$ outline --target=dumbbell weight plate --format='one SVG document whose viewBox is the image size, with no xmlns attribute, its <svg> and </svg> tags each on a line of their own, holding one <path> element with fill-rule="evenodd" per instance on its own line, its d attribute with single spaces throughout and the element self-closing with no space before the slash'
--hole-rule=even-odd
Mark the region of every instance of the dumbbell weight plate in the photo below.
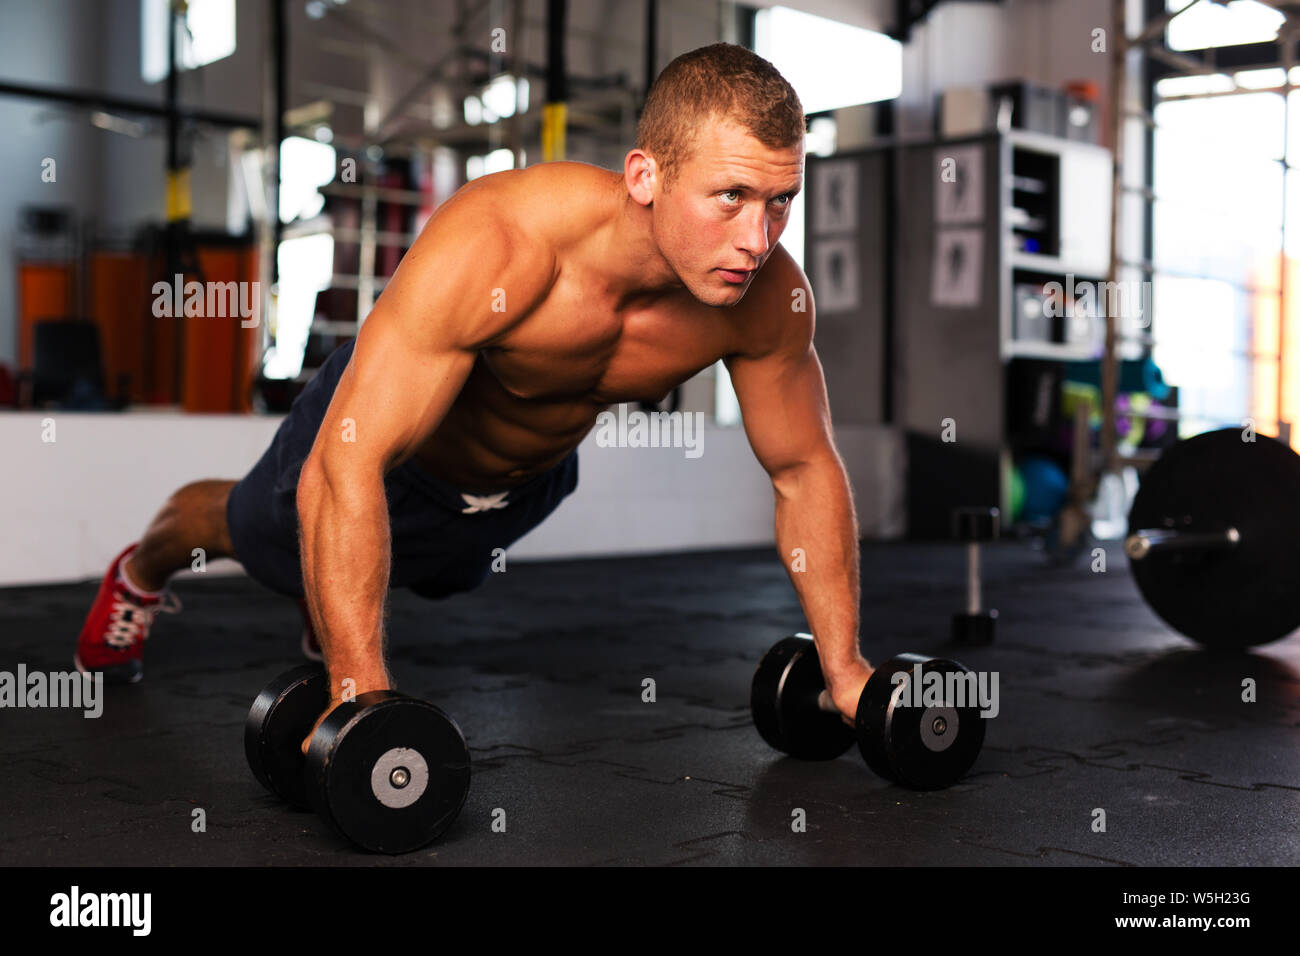
<svg viewBox="0 0 1300 956">
<path fill-rule="evenodd" d="M 825 685 L 814 643 L 810 635 L 798 634 L 781 640 L 760 661 L 751 686 L 751 712 L 760 736 L 774 748 L 802 760 L 829 760 L 840 756 L 854 744 L 854 732 L 838 714 L 820 710 L 817 700 Z"/>
<path fill-rule="evenodd" d="M 334 708 L 311 738 L 306 761 L 307 788 L 316 811 L 354 844 L 371 851 L 395 854 L 411 851 L 432 842 L 451 825 L 466 800 L 470 778 L 470 756 L 462 734 L 456 722 L 431 703 L 387 690 L 365 693 Z"/>
<path fill-rule="evenodd" d="M 328 703 L 328 686 L 325 673 L 319 664 L 308 664 L 284 673 L 271 682 L 255 699 L 245 722 L 245 750 L 247 761 L 255 777 L 268 791 L 302 809 L 309 809 L 311 804 L 303 778 L 303 759 L 301 744 Z"/>
<path fill-rule="evenodd" d="M 1284 637 L 1300 627 L 1300 474 L 1300 458 L 1287 445 L 1262 435 L 1247 443 L 1238 427 L 1207 432 L 1169 447 L 1143 476 L 1129 515 L 1129 534 L 1148 529 L 1193 533 L 1238 530 L 1240 542 L 1231 549 L 1178 550 L 1151 554 L 1130 563 L 1135 581 L 1146 602 L 1169 626 L 1206 646 L 1231 650 L 1265 643 Z"/>
<path fill-rule="evenodd" d="M 857 740 L 863 758 L 875 773 L 912 789 L 931 790 L 950 786 L 967 772 L 979 754 L 986 733 L 977 701 L 965 700 L 966 706 L 913 706 L 907 702 L 913 692 L 903 684 L 892 683 L 894 673 L 905 672 L 913 676 L 914 666 L 920 663 L 923 692 L 927 674 L 970 673 L 960 662 L 908 653 L 895 656 L 873 672 L 859 700 L 856 721 Z"/>
</svg>

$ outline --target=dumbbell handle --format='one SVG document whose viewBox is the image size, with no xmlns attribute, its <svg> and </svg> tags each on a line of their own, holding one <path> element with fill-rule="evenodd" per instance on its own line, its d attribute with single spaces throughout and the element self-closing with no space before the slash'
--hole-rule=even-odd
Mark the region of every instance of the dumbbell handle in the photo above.
<svg viewBox="0 0 1300 956">
<path fill-rule="evenodd" d="M 1217 532 L 1184 532 L 1167 529 L 1148 529 L 1140 530 L 1128 536 L 1125 541 L 1125 553 L 1133 560 L 1140 560 L 1152 553 L 1168 552 L 1178 550 L 1225 550 L 1235 547 L 1240 540 L 1240 533 L 1234 526 Z"/>
<path fill-rule="evenodd" d="M 980 613 L 982 603 L 979 542 L 972 541 L 967 544 L 967 614 L 976 615 Z"/>
</svg>

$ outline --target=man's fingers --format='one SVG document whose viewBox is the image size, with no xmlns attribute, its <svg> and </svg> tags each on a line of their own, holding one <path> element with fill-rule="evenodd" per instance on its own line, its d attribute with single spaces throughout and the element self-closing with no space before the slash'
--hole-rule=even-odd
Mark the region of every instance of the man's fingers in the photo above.
<svg viewBox="0 0 1300 956">
<path fill-rule="evenodd" d="M 817 705 L 820 710 L 830 713 L 834 713 L 839 715 L 845 724 L 851 727 L 856 727 L 855 720 L 835 705 L 829 691 L 823 689 L 819 694 L 817 700 Z"/>
<path fill-rule="evenodd" d="M 332 709 L 336 706 L 337 702 L 331 701 L 329 707 L 317 719 L 307 736 L 303 741 L 300 749 L 304 756 L 307 754 L 310 742 L 312 738 Z"/>
</svg>

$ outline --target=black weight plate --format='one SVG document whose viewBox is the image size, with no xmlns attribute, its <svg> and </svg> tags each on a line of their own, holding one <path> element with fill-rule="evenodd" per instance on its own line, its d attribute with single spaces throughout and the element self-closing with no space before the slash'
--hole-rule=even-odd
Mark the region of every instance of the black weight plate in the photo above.
<svg viewBox="0 0 1300 956">
<path fill-rule="evenodd" d="M 953 538 L 966 542 L 991 540 L 998 537 L 999 519 L 1000 513 L 997 507 L 962 507 L 954 510 L 952 516 Z"/>
<path fill-rule="evenodd" d="M 1266 435 L 1244 443 L 1240 428 L 1207 432 L 1169 447 L 1143 477 L 1129 514 L 1129 532 L 1163 528 L 1193 532 L 1221 531 L 1235 526 L 1241 539 L 1234 549 L 1154 552 L 1129 564 L 1140 593 L 1156 613 L 1174 629 L 1210 648 L 1237 649 L 1280 639 L 1300 626 L 1300 455 Z"/>
<path fill-rule="evenodd" d="M 876 773 L 909 788 L 921 790 L 941 789 L 957 781 L 970 769 L 981 750 L 985 734 L 985 719 L 981 716 L 978 701 L 967 698 L 961 706 L 914 706 L 908 703 L 910 692 L 893 683 L 893 675 L 902 671 L 914 676 L 914 666 L 919 664 L 923 692 L 928 674 L 971 673 L 959 662 L 913 654 L 899 654 L 874 671 L 859 700 L 856 722 L 857 739 L 862 757 Z"/>
<path fill-rule="evenodd" d="M 277 677 L 255 699 L 246 719 L 244 740 L 247 762 L 255 777 L 267 790 L 298 807 L 308 810 L 310 804 L 303 777 L 303 758 L 300 745 L 328 704 L 328 683 L 321 664 L 302 665 Z"/>
<path fill-rule="evenodd" d="M 820 710 L 816 701 L 825 685 L 814 643 L 810 635 L 795 635 L 779 641 L 760 661 L 751 684 L 751 712 L 755 725 L 763 739 L 774 748 L 802 760 L 829 760 L 842 755 L 854 742 L 853 731 L 838 714 Z"/>
<path fill-rule="evenodd" d="M 470 756 L 458 724 L 433 704 L 391 691 L 372 691 L 336 707 L 313 735 L 307 757 L 307 786 L 316 810 L 348 839 L 363 849 L 397 855 L 429 844 L 451 825 L 467 798 L 470 779 Z M 395 782 L 395 772 L 404 772 L 405 781 Z"/>
</svg>

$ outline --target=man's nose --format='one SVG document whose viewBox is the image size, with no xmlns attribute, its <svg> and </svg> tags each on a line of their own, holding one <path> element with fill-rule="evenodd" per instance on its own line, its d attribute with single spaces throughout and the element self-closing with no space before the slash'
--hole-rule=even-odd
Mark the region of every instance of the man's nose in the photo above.
<svg viewBox="0 0 1300 956">
<path fill-rule="evenodd" d="M 769 223 L 765 208 L 760 207 L 753 210 L 747 210 L 742 222 L 742 229 L 737 241 L 738 247 L 751 255 L 756 260 L 760 259 L 769 249 L 768 234 Z"/>
</svg>

